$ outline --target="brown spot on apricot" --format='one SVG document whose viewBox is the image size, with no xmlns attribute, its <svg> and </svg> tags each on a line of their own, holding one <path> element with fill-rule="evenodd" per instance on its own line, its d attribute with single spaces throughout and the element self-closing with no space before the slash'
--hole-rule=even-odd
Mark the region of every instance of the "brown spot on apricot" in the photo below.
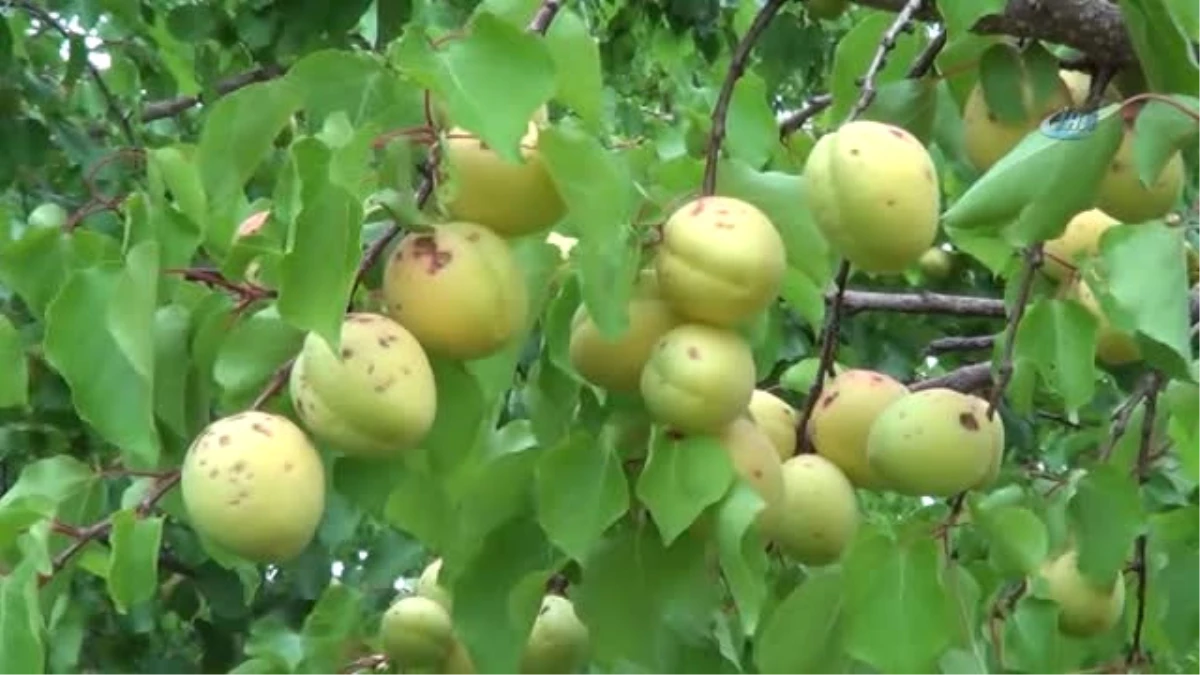
<svg viewBox="0 0 1200 675">
<path fill-rule="evenodd" d="M 886 205 L 889 207 L 894 207 L 896 204 L 896 200 L 893 198 L 888 198 L 890 199 L 886 200 Z"/>
<path fill-rule="evenodd" d="M 753 477 L 759 479 L 763 478 L 763 471 L 760 469 L 756 469 L 752 471 L 752 473 Z"/>
<path fill-rule="evenodd" d="M 903 140 L 907 140 L 907 134 L 895 127 L 889 127 L 888 131 L 894 136 Z"/>
<path fill-rule="evenodd" d="M 965 428 L 972 431 L 978 430 L 980 426 L 978 420 L 972 412 L 967 412 L 960 414 L 959 419 L 961 425 Z"/>
<path fill-rule="evenodd" d="M 214 468 L 209 471 L 209 479 L 213 479 L 217 478 L 219 474 L 219 470 L 216 468 Z"/>
<path fill-rule="evenodd" d="M 851 155 L 856 156 L 860 154 L 860 153 L 859 149 L 855 148 L 851 148 L 850 151 L 849 151 Z"/>
<path fill-rule="evenodd" d="M 734 229 L 735 225 L 731 222 L 718 220 L 713 224 L 719 229 Z"/>
<path fill-rule="evenodd" d="M 231 473 L 238 473 L 244 470 L 246 467 L 244 460 L 237 460 L 230 468 Z"/>
<path fill-rule="evenodd" d="M 384 392 L 393 385 L 395 381 L 393 377 L 386 380 L 374 386 L 375 393 L 382 393 Z"/>
<path fill-rule="evenodd" d="M 705 199 L 702 198 L 695 201 L 690 214 L 692 217 L 698 216 L 704 211 L 705 205 Z"/>
<path fill-rule="evenodd" d="M 693 346 L 687 347 L 687 355 L 689 359 L 695 360 L 699 359 L 700 353 L 698 349 Z"/>
<path fill-rule="evenodd" d="M 470 242 L 478 242 L 481 235 L 477 232 L 472 232 L 466 235 L 466 239 Z"/>
<path fill-rule="evenodd" d="M 294 467 L 293 463 L 289 462 L 285 462 L 283 466 L 284 473 L 285 472 L 290 472 L 292 471 Z"/>
<path fill-rule="evenodd" d="M 407 366 L 403 366 L 401 370 L 403 374 L 403 375 L 407 376 L 411 375 L 411 368 Z"/>
<path fill-rule="evenodd" d="M 839 397 L 839 392 L 834 391 L 823 398 L 821 404 L 824 409 L 828 407 Z"/>
<path fill-rule="evenodd" d="M 269 437 L 273 435 L 269 428 L 262 424 L 257 422 L 251 425 L 251 427 L 253 430 L 261 434 Z"/>
<path fill-rule="evenodd" d="M 426 272 L 431 275 L 435 274 L 451 262 L 453 255 L 450 251 L 440 249 L 435 237 L 431 235 L 422 235 L 413 240 L 412 249 L 412 257 L 415 259 L 426 258 Z"/>
<path fill-rule="evenodd" d="M 884 381 L 882 376 L 878 374 L 871 374 L 870 378 L 872 382 L 880 383 Z"/>
<path fill-rule="evenodd" d="M 353 350 L 347 347 L 343 347 L 341 350 L 341 356 L 343 360 L 347 360 L 353 357 L 354 353 Z"/>
<path fill-rule="evenodd" d="M 229 434 L 223 434 L 219 436 L 218 441 L 219 445 L 223 447 L 228 446 L 231 441 Z"/>
</svg>

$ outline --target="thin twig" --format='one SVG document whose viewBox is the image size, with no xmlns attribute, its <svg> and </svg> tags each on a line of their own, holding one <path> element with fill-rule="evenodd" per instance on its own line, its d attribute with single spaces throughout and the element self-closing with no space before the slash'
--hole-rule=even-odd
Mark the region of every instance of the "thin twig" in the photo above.
<svg viewBox="0 0 1200 675">
<path fill-rule="evenodd" d="M 816 377 L 808 393 L 803 412 L 797 428 L 797 454 L 812 452 L 811 444 L 808 432 L 808 425 L 822 392 L 827 374 L 832 375 L 833 366 L 840 329 L 842 302 L 851 268 L 849 261 L 842 260 L 835 278 L 833 297 L 826 312 L 825 322 L 820 339 L 820 354 Z"/>
<path fill-rule="evenodd" d="M 1021 271 L 1017 293 L 1012 310 L 1009 315 L 1003 338 L 1003 354 L 995 375 L 993 390 L 990 397 L 987 415 L 989 420 L 993 419 L 999 403 L 1012 376 L 1016 337 L 1020 322 L 1030 299 L 1036 274 L 1043 262 L 1042 253 L 1043 242 L 1038 242 L 1027 247 L 1024 254 L 1025 261 Z"/>
<path fill-rule="evenodd" d="M 767 0 L 754 17 L 745 34 L 734 49 L 730 64 L 713 110 L 701 193 L 706 196 L 715 194 L 717 165 L 726 130 L 726 118 L 736 83 L 744 73 L 755 43 L 777 13 L 788 0 Z"/>
<path fill-rule="evenodd" d="M 852 121 L 856 119 L 867 109 L 874 99 L 877 91 L 876 82 L 878 75 L 885 65 L 887 56 L 895 47 L 897 38 L 911 23 L 916 14 L 925 4 L 925 0 L 906 0 L 905 5 L 901 8 L 893 22 L 884 33 L 870 63 L 860 82 L 860 95 L 848 114 L 847 121 Z"/>
<path fill-rule="evenodd" d="M 130 145 L 137 145 L 137 138 L 128 119 L 122 111 L 121 107 L 115 95 L 105 82 L 99 70 L 92 62 L 90 58 L 85 57 L 84 62 L 85 67 L 96 84 L 104 101 L 109 114 L 115 118 L 123 134 Z M 5 4 L 22 10 L 51 27 L 69 41 L 85 38 L 72 32 L 48 11 L 31 2 L 24 0 L 8 0 Z"/>
<path fill-rule="evenodd" d="M 265 64 L 219 81 L 212 88 L 218 97 L 226 95 L 250 85 L 275 79 L 285 74 L 285 68 L 274 64 Z M 202 96 L 179 96 L 148 103 L 141 109 L 140 120 L 144 123 L 175 116 L 203 102 Z"/>
<path fill-rule="evenodd" d="M 284 388 L 288 381 L 295 359 L 290 359 L 278 368 L 274 373 L 264 388 L 251 404 L 250 409 L 255 410 L 261 410 L 266 404 L 268 400 L 278 393 Z"/>
<path fill-rule="evenodd" d="M 938 56 L 947 43 L 947 32 L 944 26 L 939 26 L 935 35 L 914 60 L 907 72 L 907 78 L 912 79 L 920 78 L 927 74 L 933 67 Z"/>
<path fill-rule="evenodd" d="M 1108 438 L 1098 452 L 1097 458 L 1099 462 L 1106 462 L 1111 456 L 1117 443 L 1123 436 L 1137 406 L 1149 393 L 1156 386 L 1157 378 L 1156 373 L 1149 373 L 1141 378 L 1127 399 L 1115 409 L 1112 415 L 1112 424 Z"/>
<path fill-rule="evenodd" d="M 806 122 L 826 109 L 833 103 L 833 96 L 827 93 L 811 97 L 797 110 L 787 115 L 780 123 L 779 136 L 784 139 L 803 127 Z"/>
<path fill-rule="evenodd" d="M 936 388 L 944 388 L 967 393 L 977 391 L 986 387 L 991 380 L 991 361 L 986 361 L 961 367 L 943 375 L 913 382 L 907 385 L 910 391 L 918 391 Z"/>
<path fill-rule="evenodd" d="M 924 351 L 926 355 L 932 355 L 951 352 L 988 350 L 993 347 L 996 337 L 992 335 L 981 335 L 979 336 L 951 337 L 939 338 L 931 341 Z"/>
<path fill-rule="evenodd" d="M 1131 644 L 1126 657 L 1126 666 L 1142 665 L 1148 658 L 1142 651 L 1142 639 L 1145 619 L 1146 601 L 1148 582 L 1148 566 L 1146 558 L 1147 537 L 1144 533 L 1136 537 L 1133 565 L 1137 579 L 1135 620 Z M 1158 372 L 1151 372 L 1147 378 L 1150 384 L 1143 400 L 1144 415 L 1139 450 L 1135 467 L 1137 481 L 1141 486 L 1148 481 L 1151 460 L 1158 393 L 1163 383 L 1163 377 Z"/>
<path fill-rule="evenodd" d="M 563 0 L 542 0 L 540 5 L 533 18 L 528 26 L 529 31 L 540 35 L 544 35 L 555 17 L 562 8 L 564 4 Z"/>
<path fill-rule="evenodd" d="M 1003 318 L 1007 315 L 1003 300 L 993 298 L 924 292 L 910 293 L 890 293 L 854 290 L 846 290 L 841 304 L 847 313 L 851 314 L 861 311 L 883 311 L 912 314 L 931 315 L 935 314 L 959 316 L 973 316 Z M 826 296 L 826 304 L 832 303 L 835 294 L 832 290 Z"/>
</svg>

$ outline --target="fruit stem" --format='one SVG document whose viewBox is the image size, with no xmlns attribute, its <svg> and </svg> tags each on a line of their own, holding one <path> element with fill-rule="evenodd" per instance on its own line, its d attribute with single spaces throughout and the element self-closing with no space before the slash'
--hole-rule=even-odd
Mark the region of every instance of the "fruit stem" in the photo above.
<svg viewBox="0 0 1200 675">
<path fill-rule="evenodd" d="M 844 260 L 840 263 L 835 279 L 835 286 L 832 300 L 826 314 L 825 323 L 820 335 L 820 356 L 815 380 L 808 393 L 803 413 L 797 429 L 797 454 L 811 453 L 813 449 L 808 434 L 808 425 L 822 392 L 827 374 L 833 375 L 833 363 L 835 358 L 844 298 L 851 267 L 849 261 Z"/>
</svg>

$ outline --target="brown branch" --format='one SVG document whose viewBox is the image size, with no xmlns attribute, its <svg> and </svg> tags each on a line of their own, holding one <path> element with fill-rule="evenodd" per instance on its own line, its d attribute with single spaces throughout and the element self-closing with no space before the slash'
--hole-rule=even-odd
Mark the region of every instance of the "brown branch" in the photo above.
<svg viewBox="0 0 1200 675">
<path fill-rule="evenodd" d="M 868 291 L 846 290 L 842 304 L 849 313 L 855 313 L 861 311 L 884 311 L 911 314 L 995 317 L 1002 318 L 1007 316 L 1003 300 L 983 297 L 952 295 L 926 292 L 910 293 L 888 293 Z M 827 304 L 833 302 L 833 294 L 827 294 L 826 299 Z"/>
<path fill-rule="evenodd" d="M 220 80 L 212 87 L 217 97 L 223 96 L 255 83 L 268 81 L 282 76 L 287 71 L 284 67 L 272 64 L 258 66 L 248 71 Z M 140 115 L 140 120 L 144 123 L 177 115 L 203 102 L 203 97 L 198 96 L 180 96 L 151 102 L 143 106 Z"/>
<path fill-rule="evenodd" d="M 1149 578 L 1146 557 L 1147 535 L 1141 534 L 1136 538 L 1133 565 L 1137 580 L 1135 620 L 1131 644 L 1126 657 L 1126 664 L 1130 667 L 1144 663 L 1148 658 L 1142 649 L 1142 640 L 1145 618 L 1147 588 Z M 1165 380 L 1158 372 L 1151 372 L 1146 378 L 1149 383 L 1143 402 L 1144 415 L 1139 450 L 1135 467 L 1138 484 L 1143 485 L 1149 480 L 1149 470 L 1151 461 L 1158 393 Z"/>
<path fill-rule="evenodd" d="M 542 0 L 540 5 L 533 18 L 528 26 L 529 31 L 540 35 L 544 35 L 555 17 L 562 8 L 563 4 L 563 0 Z"/>
<path fill-rule="evenodd" d="M 274 373 L 264 388 L 251 404 L 250 409 L 255 410 L 261 410 L 271 398 L 283 390 L 288 381 L 295 359 L 290 359 L 278 368 Z"/>
<path fill-rule="evenodd" d="M 1138 404 L 1149 395 L 1150 391 L 1158 386 L 1158 376 L 1154 373 L 1147 373 L 1138 383 L 1125 401 L 1115 409 L 1112 415 L 1112 426 L 1108 437 L 1103 446 L 1098 450 L 1097 461 L 1104 462 L 1109 459 L 1117 443 L 1123 436 Z"/>
<path fill-rule="evenodd" d="M 987 415 L 988 419 L 993 419 L 996 409 L 1013 374 L 1013 363 L 1017 330 L 1030 299 L 1036 274 L 1043 261 L 1042 255 L 1043 243 L 1039 242 L 1026 247 L 1024 254 L 1025 260 L 1022 269 L 1013 309 L 1007 320 L 1007 324 L 1003 336 L 1003 352 L 1000 363 L 997 369 L 992 393 L 989 400 Z"/>
<path fill-rule="evenodd" d="M 964 366 L 943 375 L 909 383 L 908 386 L 911 391 L 918 391 L 936 388 L 945 388 L 967 393 L 978 391 L 986 387 L 991 381 L 991 362 L 988 361 Z"/>
<path fill-rule="evenodd" d="M 910 79 L 915 79 L 923 77 L 934 67 L 937 57 L 947 44 L 948 36 L 945 26 L 940 26 L 933 38 L 923 49 L 913 61 L 906 75 Z"/>
<path fill-rule="evenodd" d="M 779 135 L 782 140 L 797 131 L 810 119 L 828 108 L 833 103 L 833 96 L 827 93 L 811 97 L 797 110 L 787 115 L 780 123 Z"/>
<path fill-rule="evenodd" d="M 894 49 L 900 33 L 908 30 L 917 12 L 926 4 L 926 0 L 906 0 L 900 9 L 896 18 L 884 33 L 870 63 L 866 71 L 860 80 L 860 94 L 847 116 L 847 121 L 854 121 L 866 110 L 874 99 L 876 94 L 876 80 L 886 61 L 887 55 Z"/>
<path fill-rule="evenodd" d="M 925 350 L 925 354 L 933 355 L 950 352 L 988 350 L 994 346 L 996 335 L 982 335 L 980 336 L 952 337 L 938 338 L 929 343 Z"/>
<path fill-rule="evenodd" d="M 807 395 L 803 412 L 797 428 L 797 454 L 812 452 L 811 441 L 808 432 L 808 425 L 822 392 L 827 373 L 832 374 L 833 365 L 839 333 L 845 288 L 851 269 L 850 262 L 843 260 L 840 265 L 834 281 L 833 297 L 826 311 L 825 321 L 820 338 L 820 357 L 815 379 Z"/>
<path fill-rule="evenodd" d="M 755 43 L 787 0 L 767 0 L 754 17 L 745 34 L 734 49 L 731 61 L 712 113 L 710 134 L 708 144 L 701 194 L 707 196 L 715 193 L 718 161 L 726 130 L 726 121 L 730 104 L 736 83 L 744 73 L 752 50 Z"/>
<path fill-rule="evenodd" d="M 1002 13 L 983 17 L 971 28 L 972 32 L 982 35 L 1006 35 L 1042 40 L 1075 48 L 1089 57 L 1092 62 L 1123 66 L 1134 63 L 1136 55 L 1118 4 L 1103 0 L 1010 0 Z M 857 4 L 886 11 L 898 11 L 904 6 L 904 0 L 854 0 Z M 932 21 L 941 19 L 932 3 L 916 15 L 918 19 Z"/>
<path fill-rule="evenodd" d="M 96 84 L 105 102 L 106 108 L 110 115 L 115 118 L 123 134 L 130 145 L 137 145 L 137 139 L 133 129 L 128 119 L 124 114 L 115 95 L 105 82 L 101 73 L 87 56 L 84 60 L 85 67 Z M 24 11 L 52 28 L 69 41 L 85 38 L 71 31 L 46 10 L 31 2 L 24 0 L 10 0 L 2 3 Z"/>
</svg>

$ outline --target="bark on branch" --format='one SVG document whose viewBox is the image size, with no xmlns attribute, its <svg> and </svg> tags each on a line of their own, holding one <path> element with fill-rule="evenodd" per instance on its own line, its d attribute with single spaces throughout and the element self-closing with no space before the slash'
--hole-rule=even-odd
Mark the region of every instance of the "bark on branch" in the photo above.
<svg viewBox="0 0 1200 675">
<path fill-rule="evenodd" d="M 982 35 L 1005 35 L 1037 39 L 1072 47 L 1088 55 L 1093 63 L 1121 67 L 1132 63 L 1137 59 L 1118 4 L 1107 0 L 1009 0 L 1003 13 L 982 17 L 971 30 Z M 903 8 L 905 0 L 854 0 L 858 5 L 895 12 Z M 931 1 L 917 17 L 924 20 L 937 20 L 939 16 Z M 971 0 L 941 0 L 945 2 L 962 2 Z"/>
<path fill-rule="evenodd" d="M 1004 303 L 1001 299 L 924 292 L 914 293 L 889 293 L 869 291 L 846 290 L 843 300 L 843 307 L 850 313 L 869 310 L 876 311 L 887 311 L 907 314 L 976 316 L 1004 318 L 1006 314 Z M 832 298 L 827 296 L 825 301 L 830 302 Z"/>
</svg>

